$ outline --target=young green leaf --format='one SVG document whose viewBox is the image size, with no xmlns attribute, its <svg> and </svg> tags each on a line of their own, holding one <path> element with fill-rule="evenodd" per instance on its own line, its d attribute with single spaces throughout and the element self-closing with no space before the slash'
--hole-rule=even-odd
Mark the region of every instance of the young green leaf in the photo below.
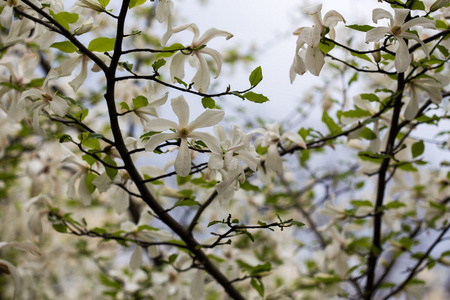
<svg viewBox="0 0 450 300">
<path fill-rule="evenodd" d="M 155 73 L 156 72 L 160 69 L 158 68 L 160 68 L 166 64 L 166 61 L 163 59 L 159 59 L 154 62 L 153 61 L 152 67 Z"/>
<path fill-rule="evenodd" d="M 413 158 L 415 158 L 423 154 L 424 150 L 425 150 L 425 146 L 423 141 L 421 140 L 412 145 L 411 149 Z"/>
<path fill-rule="evenodd" d="M 130 9 L 134 7 L 139 6 L 145 3 L 148 0 L 131 0 L 129 3 L 129 9 Z"/>
<path fill-rule="evenodd" d="M 248 92 L 243 95 L 245 99 L 246 99 L 252 102 L 257 103 L 263 103 L 269 101 L 269 99 L 265 96 L 264 95 L 255 93 L 250 91 L 251 92 Z"/>
<path fill-rule="evenodd" d="M 202 101 L 202 105 L 204 108 L 213 109 L 215 107 L 215 103 L 214 99 L 213 99 L 210 97 L 205 97 L 200 101 Z"/>
<path fill-rule="evenodd" d="M 251 280 L 251 284 L 253 288 L 257 291 L 261 298 L 262 297 L 263 299 L 264 295 L 264 286 L 262 281 L 261 280 L 261 279 L 253 277 Z"/>
<path fill-rule="evenodd" d="M 345 27 L 351 28 L 351 29 L 363 32 L 366 32 L 374 28 L 375 28 L 375 27 L 367 25 L 358 25 L 354 24 L 356 25 L 348 25 Z"/>
<path fill-rule="evenodd" d="M 111 51 L 114 49 L 115 43 L 115 38 L 100 37 L 94 39 L 90 42 L 88 46 L 88 50 L 95 52 L 104 52 Z"/>
<path fill-rule="evenodd" d="M 68 53 L 72 53 L 78 51 L 78 49 L 72 42 L 68 41 L 64 41 L 62 42 L 56 42 L 51 45 L 50 46 L 50 47 L 55 48 L 63 52 Z"/>
<path fill-rule="evenodd" d="M 339 125 L 336 124 L 334 120 L 330 117 L 326 111 L 324 111 L 322 118 L 322 122 L 325 123 L 328 128 L 330 132 L 330 134 L 336 134 L 342 132 L 342 130 Z"/>
<path fill-rule="evenodd" d="M 263 78 L 262 71 L 261 67 L 260 66 L 256 68 L 252 71 L 252 72 L 249 77 L 249 81 L 252 87 L 256 86 Z"/>
<path fill-rule="evenodd" d="M 148 105 L 148 101 L 147 98 L 141 95 L 133 99 L 132 100 L 133 104 L 133 108 L 136 109 L 147 106 Z"/>
</svg>

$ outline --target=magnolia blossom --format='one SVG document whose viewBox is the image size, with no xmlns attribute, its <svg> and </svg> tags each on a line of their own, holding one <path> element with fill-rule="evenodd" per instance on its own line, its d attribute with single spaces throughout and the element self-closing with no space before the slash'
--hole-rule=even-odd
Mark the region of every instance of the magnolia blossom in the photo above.
<svg viewBox="0 0 450 300">
<path fill-rule="evenodd" d="M 262 128 L 254 130 L 252 133 L 262 134 L 262 136 L 258 137 L 255 142 L 255 146 L 268 147 L 265 163 L 265 167 L 277 173 L 277 174 L 281 174 L 282 170 L 282 160 L 280 155 L 278 151 L 278 145 L 284 141 L 289 140 L 293 142 L 306 150 L 307 146 L 303 139 L 299 134 L 292 132 L 285 132 L 280 137 L 280 124 L 277 122 L 274 123 L 265 125 L 266 130 Z"/>
<path fill-rule="evenodd" d="M 12 299 L 16 299 L 17 296 L 20 291 L 20 280 L 19 273 L 16 267 L 12 264 L 6 260 L 0 259 L 0 271 L 1 271 L 12 276 L 14 281 L 14 294 Z M 12 247 L 24 251 L 28 251 L 34 255 L 41 255 L 39 248 L 35 245 L 31 243 L 27 242 L 0 242 L 0 250 L 5 247 Z"/>
<path fill-rule="evenodd" d="M 137 240 L 143 242 L 148 242 L 150 243 L 156 240 L 169 240 L 173 238 L 173 236 L 170 232 L 153 228 L 153 230 L 143 229 L 142 230 L 142 226 L 148 225 L 154 218 L 148 211 L 145 210 L 141 212 L 138 224 L 134 224 L 134 223 L 130 221 L 126 221 L 121 224 L 120 228 L 125 231 Z M 136 269 L 142 265 L 142 253 L 143 255 L 142 247 L 136 245 L 131 257 L 130 262 L 130 266 L 132 269 Z M 158 256 L 158 254 L 156 246 L 150 246 L 149 251 L 152 257 Z"/>
<path fill-rule="evenodd" d="M 148 103 L 147 105 L 142 107 L 136 108 L 132 111 L 138 116 L 141 121 L 142 125 L 143 125 L 151 120 L 147 117 L 150 116 L 158 117 L 158 115 L 156 109 L 157 108 L 165 104 L 168 98 L 168 92 L 166 92 L 163 96 L 157 97 L 155 97 L 155 89 L 152 83 L 149 83 L 148 87 L 147 96 Z"/>
<path fill-rule="evenodd" d="M 228 139 L 224 127 L 220 125 L 214 127 L 215 134 L 219 139 L 223 153 L 212 153 L 208 163 L 208 168 L 213 172 L 219 172 L 221 176 L 221 182 L 217 184 L 216 189 L 218 193 L 221 204 L 225 201 L 230 200 L 233 196 L 235 191 L 239 189 L 241 183 L 245 182 L 245 175 L 244 168 L 240 163 L 240 161 L 244 162 L 248 167 L 254 171 L 256 171 L 259 162 L 259 158 L 254 148 L 250 144 L 251 135 L 245 133 L 236 126 L 233 127 Z"/>
<path fill-rule="evenodd" d="M 209 109 L 204 112 L 189 124 L 189 107 L 187 102 L 182 95 L 171 100 L 171 105 L 174 112 L 177 116 L 180 124 L 178 124 L 170 120 L 160 118 L 151 120 L 146 124 L 145 129 L 155 131 L 162 131 L 171 129 L 176 131 L 171 133 L 161 133 L 151 136 L 145 146 L 146 151 L 153 151 L 162 141 L 173 139 L 180 139 L 179 151 L 174 164 L 175 170 L 178 175 L 184 177 L 190 174 L 191 166 L 191 157 L 188 145 L 188 138 L 193 139 L 197 139 L 203 141 L 212 152 L 217 153 L 221 153 L 220 143 L 215 137 L 208 133 L 194 131 L 198 128 L 202 128 L 215 125 L 223 119 L 225 113 L 221 110 L 215 109 Z"/>
<path fill-rule="evenodd" d="M 335 39 L 335 32 L 334 28 L 340 21 L 345 23 L 345 19 L 337 12 L 333 10 L 326 13 L 323 20 L 321 14 L 322 4 L 304 7 L 303 12 L 311 17 L 314 23 L 313 27 L 301 27 L 294 31 L 294 35 L 298 36 L 296 49 L 293 63 L 290 70 L 290 77 L 291 83 L 294 81 L 296 74 L 302 75 L 308 70 L 314 75 L 318 76 L 324 64 L 324 53 L 320 50 L 318 46 L 322 37 L 329 33 L 331 39 Z M 303 54 L 302 51 L 306 43 L 309 46 Z M 326 31 L 328 27 L 329 32 Z"/>
<path fill-rule="evenodd" d="M 206 44 L 212 39 L 219 36 L 224 36 L 227 40 L 233 37 L 231 33 L 214 28 L 210 28 L 200 37 L 199 29 L 196 24 L 192 23 L 172 29 L 174 33 L 186 30 L 191 30 L 194 34 L 193 40 L 190 46 L 192 49 L 188 56 L 183 50 L 174 55 L 170 68 L 171 79 L 176 82 L 175 77 L 183 79 L 185 74 L 184 70 L 184 66 L 186 58 L 189 57 L 189 61 L 192 66 L 198 68 L 197 72 L 192 80 L 194 89 L 200 92 L 205 92 L 209 89 L 210 81 L 209 68 L 206 60 L 204 56 L 205 54 L 212 57 L 217 67 L 217 72 L 215 78 L 217 78 L 220 73 L 223 59 L 220 53 L 216 50 L 206 47 Z"/>
<path fill-rule="evenodd" d="M 102 6 L 98 1 L 90 0 L 80 0 L 75 3 L 75 4 L 79 6 L 84 8 L 88 8 L 94 10 L 98 12 L 101 12 L 105 11 L 105 7 Z"/>
<path fill-rule="evenodd" d="M 418 89 L 425 91 L 428 95 L 433 103 L 438 104 L 442 101 L 442 89 L 449 84 L 450 80 L 448 77 L 442 74 L 434 74 L 432 78 L 420 78 L 410 82 L 407 86 L 410 91 L 410 99 L 407 104 L 405 110 L 404 115 L 406 120 L 411 120 L 415 118 L 419 110 L 418 95 Z"/>
<path fill-rule="evenodd" d="M 411 27 L 418 26 L 422 26 L 420 27 L 435 29 L 435 21 L 422 17 L 417 17 L 405 22 L 411 10 L 407 9 L 395 9 L 395 17 L 393 17 L 391 13 L 383 9 L 378 8 L 373 10 L 372 17 L 374 23 L 377 23 L 381 19 L 390 19 L 389 26 L 383 26 L 374 28 L 368 31 L 366 35 L 366 43 L 378 41 L 385 37 L 386 34 L 391 35 L 395 38 L 398 44 L 398 48 L 396 52 L 395 63 L 397 73 L 401 73 L 406 71 L 411 63 L 411 56 L 410 56 L 407 43 L 404 39 L 413 39 L 421 44 L 423 51 L 429 59 L 429 53 L 427 48 L 417 35 L 408 31 Z"/>
<path fill-rule="evenodd" d="M 66 100 L 59 96 L 56 91 L 52 91 L 51 87 L 49 87 L 49 81 L 53 79 L 59 78 L 58 74 L 54 71 L 51 70 L 48 74 L 43 84 L 42 88 L 43 90 L 35 88 L 28 90 L 23 93 L 19 102 L 23 101 L 28 98 L 33 99 L 39 99 L 35 100 L 29 110 L 29 114 L 33 113 L 32 126 L 41 136 L 45 136 L 45 132 L 39 124 L 39 114 L 45 107 L 50 106 L 53 112 L 59 116 L 64 117 L 68 110 L 69 110 L 69 106 Z"/>
<path fill-rule="evenodd" d="M 167 30 L 166 32 L 161 39 L 161 45 L 164 46 L 166 45 L 167 41 L 171 36 L 173 32 L 172 29 L 173 17 L 174 5 L 172 0 L 160 0 L 158 6 L 156 10 L 155 17 L 160 23 L 167 21 Z"/>
</svg>

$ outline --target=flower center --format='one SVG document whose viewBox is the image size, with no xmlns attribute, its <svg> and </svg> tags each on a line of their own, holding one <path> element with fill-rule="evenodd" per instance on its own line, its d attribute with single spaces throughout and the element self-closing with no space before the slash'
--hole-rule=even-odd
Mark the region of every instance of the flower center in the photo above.
<svg viewBox="0 0 450 300">
<path fill-rule="evenodd" d="M 394 26 L 391 30 L 391 31 L 393 35 L 397 35 L 401 34 L 402 30 L 401 32 L 401 26 Z"/>
<path fill-rule="evenodd" d="M 52 96 L 47 94 L 42 94 L 42 96 L 43 100 L 47 102 L 52 101 Z"/>
<path fill-rule="evenodd" d="M 189 130 L 186 128 L 182 128 L 179 132 L 182 137 L 187 137 L 189 133 Z"/>
</svg>

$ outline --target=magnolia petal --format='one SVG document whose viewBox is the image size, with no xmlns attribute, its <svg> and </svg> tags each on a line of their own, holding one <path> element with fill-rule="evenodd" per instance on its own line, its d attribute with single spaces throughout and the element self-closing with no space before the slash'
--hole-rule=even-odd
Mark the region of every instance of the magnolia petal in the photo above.
<svg viewBox="0 0 450 300">
<path fill-rule="evenodd" d="M 233 198 L 235 191 L 237 176 L 236 177 L 232 177 L 219 183 L 215 186 L 215 188 L 219 196 L 219 203 L 222 207 L 223 206 L 229 201 Z"/>
<path fill-rule="evenodd" d="M 177 116 L 179 120 L 179 128 L 184 128 L 188 126 L 189 118 L 189 107 L 187 102 L 184 97 L 182 95 L 171 99 L 171 103 L 172 109 Z"/>
<path fill-rule="evenodd" d="M 379 41 L 381 39 L 388 33 L 390 33 L 390 28 L 386 27 L 377 27 L 370 30 L 366 33 L 366 37 L 365 41 L 366 43 Z"/>
<path fill-rule="evenodd" d="M 413 33 L 405 32 L 401 34 L 401 37 L 404 37 L 409 39 L 413 39 L 419 43 L 421 44 L 423 52 L 424 52 L 428 59 L 429 58 L 430 58 L 428 49 L 421 39 Z"/>
<path fill-rule="evenodd" d="M 217 155 L 213 154 L 210 157 L 209 161 L 208 159 L 208 168 L 214 170 L 222 169 L 224 167 L 224 163 L 223 156 L 221 155 Z"/>
<path fill-rule="evenodd" d="M 188 56 L 182 53 L 183 52 L 178 52 L 178 53 L 174 55 L 172 61 L 170 65 L 170 75 L 171 77 L 173 82 L 176 82 L 175 76 L 176 77 L 180 79 L 183 79 L 185 75 L 184 67 L 185 63 L 185 61 Z"/>
<path fill-rule="evenodd" d="M 303 13 L 307 14 L 308 15 L 313 15 L 321 12 L 322 6 L 322 4 L 319 4 L 315 5 L 311 5 L 303 8 Z"/>
<path fill-rule="evenodd" d="M 50 106 L 54 113 L 61 117 L 65 116 L 65 115 L 69 109 L 69 105 L 68 105 L 67 101 L 60 97 L 56 95 L 55 94 L 52 98 L 52 99 L 50 102 Z"/>
<path fill-rule="evenodd" d="M 167 102 L 169 92 L 166 92 L 163 96 L 157 99 L 153 100 L 152 101 L 150 97 L 149 100 L 149 105 L 151 105 L 153 107 L 159 107 L 163 105 Z"/>
<path fill-rule="evenodd" d="M 395 13 L 394 20 L 394 24 L 391 23 L 391 27 L 396 26 L 400 26 L 405 23 L 405 21 L 410 12 L 410 10 L 408 9 L 394 9 Z"/>
<path fill-rule="evenodd" d="M 15 300 L 20 290 L 20 280 L 19 273 L 16 267 L 7 261 L 5 260 L 0 259 L 0 271 L 5 271 L 3 272 L 9 274 L 13 277 L 14 283 L 14 294 L 12 299 Z"/>
<path fill-rule="evenodd" d="M 193 132 L 188 135 L 189 138 L 198 139 L 202 141 L 206 144 L 210 151 L 211 151 L 216 154 L 222 154 L 222 149 L 221 149 L 219 140 L 217 138 L 210 134 L 205 132 Z"/>
<path fill-rule="evenodd" d="M 77 92 L 81 85 L 83 84 L 87 77 L 87 70 L 88 58 L 85 56 L 83 56 L 81 67 L 81 71 L 79 75 L 77 76 L 73 80 L 69 82 L 69 84 L 72 88 L 74 92 Z"/>
<path fill-rule="evenodd" d="M 156 10 L 155 16 L 156 20 L 160 23 L 162 23 L 168 19 L 173 13 L 174 9 L 174 5 L 172 1 L 173 0 L 160 0 L 158 6 Z"/>
<path fill-rule="evenodd" d="M 39 248 L 34 244 L 29 242 L 10 242 L 6 244 L 19 250 L 31 252 L 30 253 L 33 255 L 37 256 L 41 256 L 42 255 Z"/>
<path fill-rule="evenodd" d="M 223 60 L 222 55 L 216 50 L 206 47 L 200 50 L 199 49 L 199 53 L 202 53 L 210 55 L 213 59 L 217 67 L 216 75 L 214 78 L 216 79 L 219 75 L 220 74 Z"/>
<path fill-rule="evenodd" d="M 215 29 L 217 28 L 210 28 L 202 35 L 196 43 L 197 46 L 205 45 L 213 38 L 222 36 L 226 38 L 226 40 L 227 40 L 233 37 L 233 34 L 230 33 L 226 31 Z"/>
<path fill-rule="evenodd" d="M 3 9 L 0 15 L 0 25 L 1 25 L 6 28 L 10 28 L 8 27 L 11 26 L 12 22 L 13 8 L 7 4 Z"/>
<path fill-rule="evenodd" d="M 181 138 L 180 137 L 178 133 L 162 133 L 151 136 L 150 138 L 145 145 L 145 151 L 150 152 L 151 152 L 156 149 L 156 147 L 162 143 L 164 141 L 177 138 Z"/>
<path fill-rule="evenodd" d="M 294 59 L 290 69 L 289 75 L 291 84 L 293 83 L 296 77 L 296 74 L 301 75 L 302 75 L 307 71 L 306 66 L 303 60 L 300 56 L 301 55 L 296 54 L 294 57 Z"/>
<path fill-rule="evenodd" d="M 178 129 L 178 124 L 170 120 L 165 119 L 161 118 L 156 118 L 158 119 L 153 119 L 149 121 L 145 124 L 144 129 L 147 131 L 164 131 L 170 129 Z"/>
<path fill-rule="evenodd" d="M 197 41 L 200 33 L 199 30 L 198 26 L 194 23 L 189 23 L 191 24 L 186 24 L 172 29 L 174 33 L 180 32 L 186 30 L 188 30 L 194 33 L 193 41 Z M 201 46 L 200 44 L 199 46 Z"/>
<path fill-rule="evenodd" d="M 190 132 L 193 131 L 198 128 L 203 128 L 213 126 L 220 122 L 223 119 L 224 115 L 224 111 L 217 109 L 207 109 L 193 121 L 187 127 Z"/>
<path fill-rule="evenodd" d="M 208 90 L 210 83 L 210 79 L 209 68 L 206 60 L 201 53 L 196 52 L 195 56 L 198 60 L 198 69 L 195 75 L 192 80 L 194 88 L 198 91 L 201 92 L 205 92 Z"/>
<path fill-rule="evenodd" d="M 27 222 L 27 227 L 31 234 L 36 237 L 41 235 L 43 230 L 42 229 L 41 217 L 39 213 L 33 213 L 29 218 Z"/>
<path fill-rule="evenodd" d="M 142 247 L 141 247 L 137 245 L 136 246 L 131 256 L 129 265 L 131 269 L 135 269 L 139 268 L 142 264 L 142 253 L 143 255 Z"/>
<path fill-rule="evenodd" d="M 402 32 L 403 32 L 415 26 L 419 26 L 432 29 L 436 29 L 436 24 L 434 20 L 432 20 L 422 17 L 417 17 L 419 18 L 414 18 L 406 22 L 401 26 Z"/>
<path fill-rule="evenodd" d="M 111 180 L 106 172 L 103 172 L 101 175 L 96 177 L 92 182 L 100 192 L 105 192 L 110 188 L 112 183 Z"/>
<path fill-rule="evenodd" d="M 79 65 L 83 58 L 83 55 L 79 55 L 75 56 L 69 57 L 63 61 L 60 65 L 60 66 L 54 68 L 53 70 L 57 72 L 58 76 L 61 77 L 70 76 L 76 67 Z"/>
<path fill-rule="evenodd" d="M 393 17 L 391 13 L 385 10 L 380 8 L 377 8 L 373 10 L 372 15 L 372 19 L 374 23 L 376 23 L 381 19 L 391 19 L 391 21 L 393 21 Z"/>
<path fill-rule="evenodd" d="M 288 139 L 290 140 L 299 146 L 305 149 L 307 149 L 307 146 L 305 142 L 302 137 L 298 134 L 293 132 L 286 132 L 281 136 L 281 140 Z"/>
<path fill-rule="evenodd" d="M 79 196 L 82 201 L 84 206 L 87 206 L 91 204 L 92 198 L 91 194 L 86 184 L 86 179 L 87 175 L 86 173 L 82 173 L 80 177 L 79 185 L 78 188 L 78 192 Z"/>
<path fill-rule="evenodd" d="M 204 292 L 205 288 L 204 286 L 205 276 L 204 271 L 200 269 L 197 269 L 192 279 L 190 289 L 190 294 L 192 298 L 190 299 L 203 299 Z"/>
<path fill-rule="evenodd" d="M 75 183 L 76 179 L 80 177 L 81 173 L 81 170 L 79 170 L 74 174 L 72 175 L 68 182 L 67 187 L 68 187 L 67 192 L 67 196 L 72 199 L 73 199 L 76 197 L 75 190 Z"/>
<path fill-rule="evenodd" d="M 305 58 L 306 64 L 307 69 L 315 76 L 319 76 L 321 70 L 323 66 L 325 61 L 323 52 L 317 47 L 308 47 Z"/>
<path fill-rule="evenodd" d="M 114 208 L 117 214 L 121 214 L 126 210 L 128 209 L 130 202 L 129 195 L 126 190 L 122 189 L 124 188 L 117 187 L 116 192 L 114 198 Z"/>
<path fill-rule="evenodd" d="M 329 10 L 324 16 L 324 25 L 328 27 L 335 27 L 339 21 L 344 23 L 346 22 L 342 15 L 336 11 L 334 10 Z"/>
<path fill-rule="evenodd" d="M 184 177 L 188 176 L 191 170 L 191 156 L 186 139 L 181 139 L 181 141 L 178 154 L 175 161 L 174 166 L 176 172 L 178 176 Z"/>
<path fill-rule="evenodd" d="M 399 45 L 397 51 L 396 50 L 395 63 L 397 73 L 401 73 L 407 71 L 407 70 L 411 63 L 411 56 L 410 56 L 408 47 L 406 43 L 403 39 L 404 38 L 398 38 L 397 40 Z"/>
<path fill-rule="evenodd" d="M 415 96 L 411 95 L 410 99 L 405 109 L 404 116 L 406 120 L 412 120 L 416 117 L 417 113 L 419 110 L 419 106 L 417 96 Z"/>
<path fill-rule="evenodd" d="M 266 157 L 265 166 L 278 174 L 281 174 L 282 170 L 282 161 L 280 156 L 278 152 L 277 144 L 271 144 L 268 149 L 267 155 Z"/>
</svg>

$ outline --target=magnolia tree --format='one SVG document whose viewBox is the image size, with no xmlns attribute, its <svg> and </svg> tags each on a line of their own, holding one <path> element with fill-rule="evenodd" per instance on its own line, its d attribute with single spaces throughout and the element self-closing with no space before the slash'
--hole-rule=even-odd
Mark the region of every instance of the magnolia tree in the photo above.
<svg viewBox="0 0 450 300">
<path fill-rule="evenodd" d="M 244 90 L 237 90 L 221 81 L 211 88 L 211 77 L 218 78 L 224 60 L 221 53 L 210 46 L 214 39 L 229 39 L 238 34 L 214 28 L 199 28 L 195 23 L 183 24 L 176 18 L 177 5 L 171 0 L 150 1 L 140 0 L 79 0 L 70 8 L 60 0 L 2 0 L 0 17 L 1 31 L 0 145 L 1 165 L 0 298 L 5 299 L 241 299 L 388 299 L 399 297 L 406 299 L 444 299 L 450 296 L 444 289 L 450 263 L 448 210 L 450 201 L 448 147 L 449 130 L 446 103 L 449 93 L 450 1 L 381 0 L 366 24 L 347 24 L 343 15 L 334 10 L 322 14 L 320 4 L 304 7 L 305 27 L 290 29 L 299 39 L 292 46 L 293 64 L 285 73 L 294 85 L 302 85 L 296 77 L 309 73 L 331 82 L 341 82 L 342 101 L 331 100 L 331 96 L 317 89 L 305 94 L 298 116 L 304 117 L 312 105 L 309 97 L 322 101 L 321 122 L 287 126 L 276 122 L 252 121 L 252 114 L 246 114 L 244 122 L 233 124 L 223 116 L 236 114 L 227 103 L 245 100 L 256 108 L 268 100 L 257 88 L 263 77 L 261 66 L 251 71 Z M 202 103 L 202 111 L 189 114 L 194 102 Z M 155 28 L 161 22 L 166 32 L 160 34 Z M 180 43 L 181 39 L 193 37 L 191 43 Z"/>
</svg>

